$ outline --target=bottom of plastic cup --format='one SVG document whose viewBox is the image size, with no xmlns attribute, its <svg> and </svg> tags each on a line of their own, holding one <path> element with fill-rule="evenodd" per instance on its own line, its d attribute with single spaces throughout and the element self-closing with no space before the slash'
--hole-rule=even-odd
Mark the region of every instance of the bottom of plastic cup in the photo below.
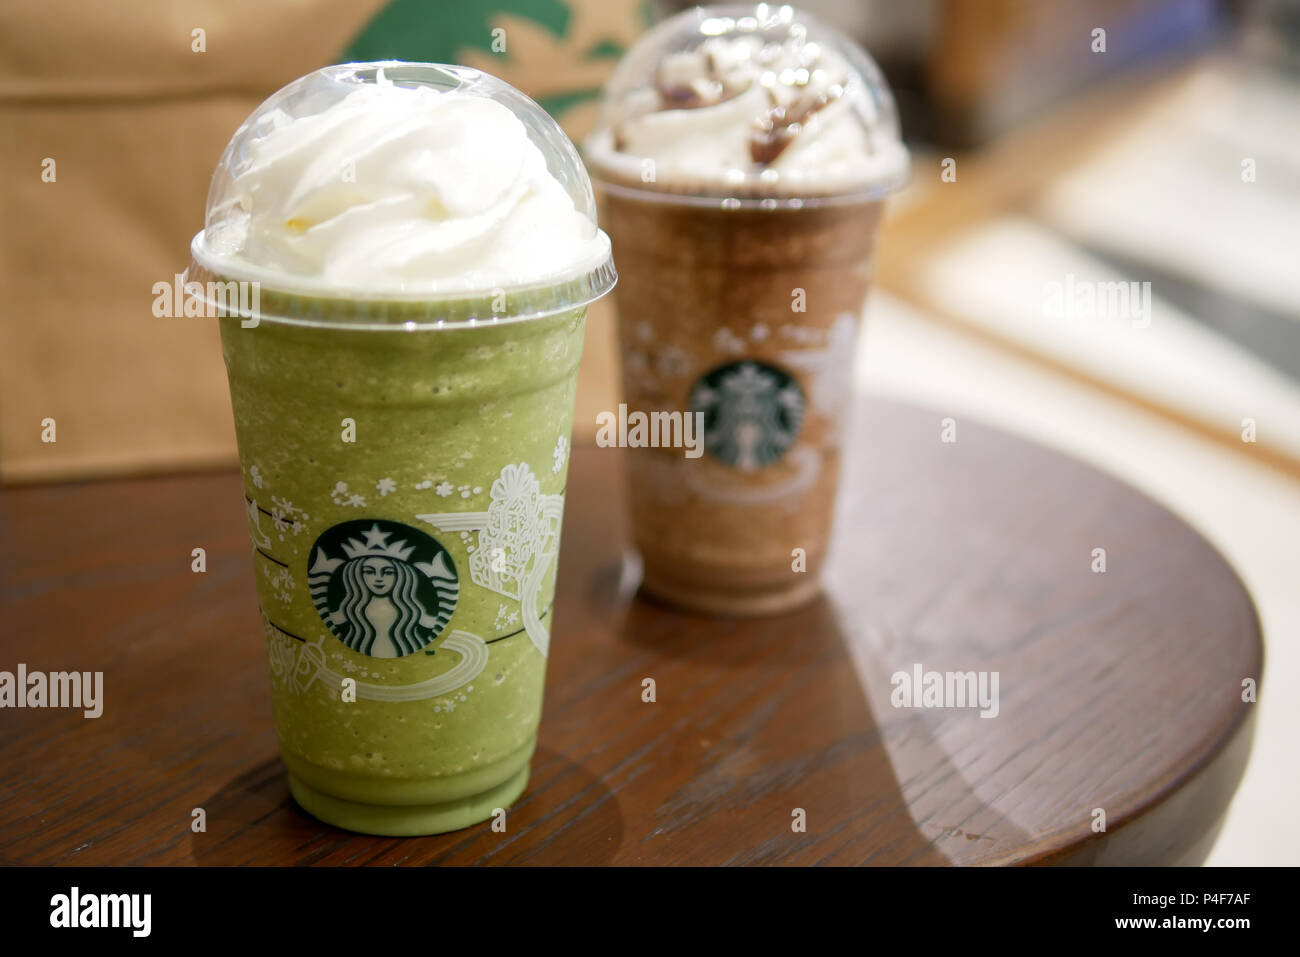
<svg viewBox="0 0 1300 957">
<path fill-rule="evenodd" d="M 530 764 L 536 741 L 534 737 L 524 746 L 487 769 L 496 781 L 481 790 L 463 794 L 465 783 L 454 777 L 434 786 L 456 797 L 412 803 L 412 789 L 401 782 L 386 782 L 381 779 L 354 781 L 342 787 L 329 787 L 330 776 L 311 766 L 288 759 L 290 792 L 302 809 L 320 821 L 350 831 L 381 836 L 417 836 L 444 833 L 469 827 L 487 820 L 513 803 L 525 790 L 529 778 Z M 356 793 L 361 788 L 373 801 L 357 800 Z M 473 783 L 484 781 L 483 774 L 473 774 Z M 353 792 L 348 798 L 335 792 L 340 790 Z M 301 776 L 293 771 L 295 767 L 306 773 Z M 315 783 L 308 783 L 303 777 L 312 777 Z"/>
<path fill-rule="evenodd" d="M 747 590 L 724 586 L 712 587 L 695 582 L 686 582 L 660 573 L 651 566 L 646 566 L 641 588 L 649 596 L 684 610 L 726 617 L 748 618 L 776 615 L 802 607 L 814 601 L 821 592 L 821 584 L 817 576 L 801 576 L 787 587 Z"/>
</svg>

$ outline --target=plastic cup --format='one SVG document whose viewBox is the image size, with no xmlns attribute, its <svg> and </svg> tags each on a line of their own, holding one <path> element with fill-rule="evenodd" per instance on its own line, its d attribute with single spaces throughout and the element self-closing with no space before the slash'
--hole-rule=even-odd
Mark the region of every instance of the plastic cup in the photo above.
<svg viewBox="0 0 1300 957">
<path fill-rule="evenodd" d="M 856 338 L 885 196 L 906 181 L 907 165 L 888 88 L 868 55 L 843 36 L 791 7 L 696 7 L 657 26 L 630 50 L 608 84 L 598 127 L 586 144 L 586 157 L 602 194 L 602 214 L 621 266 L 617 301 L 624 390 L 628 412 L 696 414 L 704 429 L 703 454 L 696 459 L 665 445 L 632 449 L 629 470 L 631 523 L 648 593 L 689 610 L 739 616 L 780 613 L 810 601 L 817 593 L 831 532 Z M 756 59 L 778 49 L 815 67 L 830 52 L 846 81 L 836 93 L 837 120 L 879 151 L 866 163 L 805 161 L 785 167 L 760 161 L 764 142 L 731 167 L 690 155 L 726 151 L 728 118 L 703 117 L 714 79 L 683 68 L 681 57 L 720 41 L 740 40 Z M 691 104 L 680 115 L 698 130 L 682 149 L 655 157 L 660 144 L 643 131 L 638 141 L 624 132 L 639 116 L 672 108 L 677 100 Z M 720 95 L 716 111 L 736 110 L 748 91 L 742 81 Z M 706 64 L 735 55 L 707 53 Z"/>
<path fill-rule="evenodd" d="M 430 834 L 467 827 L 509 806 L 525 789 L 541 713 L 576 382 L 587 304 L 613 287 L 611 261 L 545 283 L 436 296 L 388 289 L 382 295 L 332 294 L 217 254 L 205 240 L 234 214 L 228 193 L 253 140 L 269 127 L 266 116 L 311 116 L 384 70 L 389 79 L 492 98 L 514 110 L 581 212 L 594 213 L 590 187 L 573 147 L 541 109 L 500 80 L 460 67 L 393 63 L 335 66 L 296 81 L 259 107 L 233 138 L 214 175 L 205 231 L 195 238 L 188 280 L 202 284 L 260 280 L 257 313 L 228 307 L 220 321 L 240 455 L 277 734 L 294 798 L 311 815 L 342 828 L 381 835 Z"/>
</svg>

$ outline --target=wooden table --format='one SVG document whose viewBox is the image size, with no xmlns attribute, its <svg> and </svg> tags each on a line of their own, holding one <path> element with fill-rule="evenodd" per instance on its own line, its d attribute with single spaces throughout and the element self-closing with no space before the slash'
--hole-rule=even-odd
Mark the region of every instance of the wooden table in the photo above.
<svg viewBox="0 0 1300 957">
<path fill-rule="evenodd" d="M 757 621 L 716 620 L 678 613 L 637 597 L 622 524 L 621 451 L 583 447 L 573 456 L 545 714 L 530 785 L 501 834 L 483 826 L 427 839 L 382 839 L 344 833 L 309 819 L 291 801 L 277 754 L 238 476 L 215 474 L 10 489 L 0 493 L 0 669 L 103 670 L 105 707 L 99 720 L 60 710 L 0 710 L 0 863 L 196 864 L 919 864 L 1199 862 L 1208 850 L 1249 755 L 1255 705 L 1242 701 L 1242 680 L 1261 678 L 1262 642 L 1251 599 L 1228 565 L 1194 530 L 1128 487 L 1063 457 L 962 420 L 955 443 L 940 442 L 941 414 L 865 399 L 855 411 L 837 544 L 824 598 L 798 613 Z M 918 664 L 926 670 L 999 673 L 999 711 L 894 708 L 891 677 Z M 191 548 L 207 548 L 207 573 L 191 572 Z M 191 831 L 192 809 L 206 810 L 207 832 Z M 657 702 L 642 702 L 643 678 L 655 678 Z M 1094 548 L 1105 548 L 1106 572 L 1093 572 Z M 801 808 L 807 831 L 791 829 Z"/>
</svg>

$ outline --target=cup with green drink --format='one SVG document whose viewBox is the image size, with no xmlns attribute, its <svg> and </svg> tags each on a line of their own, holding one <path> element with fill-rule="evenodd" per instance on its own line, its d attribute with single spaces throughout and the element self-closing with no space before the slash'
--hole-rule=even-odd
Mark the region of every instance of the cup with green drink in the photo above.
<svg viewBox="0 0 1300 957">
<path fill-rule="evenodd" d="M 194 238 L 189 278 L 212 301 L 233 283 L 254 284 L 256 308 L 224 308 L 220 324 L 240 454 L 277 733 L 293 796 L 312 816 L 347 829 L 386 835 L 430 834 L 466 827 L 507 807 L 524 791 L 541 712 L 576 381 L 587 305 L 615 284 L 609 241 L 596 226 L 591 186 L 571 142 L 536 104 L 506 84 L 476 70 L 451 66 L 392 62 L 328 67 L 294 82 L 263 103 L 235 133 L 214 174 L 204 230 Z"/>
</svg>

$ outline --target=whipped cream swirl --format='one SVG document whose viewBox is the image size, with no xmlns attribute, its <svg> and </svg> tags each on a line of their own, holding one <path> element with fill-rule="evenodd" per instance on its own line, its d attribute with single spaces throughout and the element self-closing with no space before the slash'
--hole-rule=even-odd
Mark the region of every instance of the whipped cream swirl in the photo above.
<svg viewBox="0 0 1300 957">
<path fill-rule="evenodd" d="M 264 135 L 252 138 L 227 190 L 226 210 L 217 210 L 199 244 L 211 267 L 220 270 L 221 260 L 288 277 L 287 287 L 346 291 L 445 294 L 519 287 L 567 278 L 609 258 L 609 242 L 549 171 L 543 154 L 530 139 L 523 123 L 509 108 L 487 98 L 422 86 L 408 87 L 385 81 L 381 73 L 378 83 L 365 83 L 321 112 L 294 118 L 278 109 L 256 120 L 270 128 Z"/>
<path fill-rule="evenodd" d="M 777 44 L 753 35 L 708 38 L 693 49 L 665 54 L 659 61 L 651 84 L 631 91 L 612 107 L 609 128 L 595 134 L 586 146 L 595 166 L 603 172 L 633 172 L 626 159 L 654 160 L 656 180 L 675 185 L 753 185 L 770 194 L 833 191 L 899 181 L 907 174 L 908 154 L 891 125 L 884 122 L 862 76 L 857 75 L 836 51 L 796 34 Z"/>
</svg>

